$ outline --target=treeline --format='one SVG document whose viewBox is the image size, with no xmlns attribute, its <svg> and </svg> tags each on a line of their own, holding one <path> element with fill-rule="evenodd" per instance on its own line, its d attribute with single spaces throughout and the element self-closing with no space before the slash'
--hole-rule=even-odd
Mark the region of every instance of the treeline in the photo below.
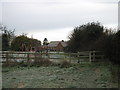
<svg viewBox="0 0 120 90">
<path fill-rule="evenodd" d="M 41 45 L 41 41 L 37 40 L 38 39 L 29 38 L 25 35 L 27 34 L 21 34 L 23 35 L 16 36 L 14 32 L 16 31 L 14 30 L 10 30 L 6 28 L 8 27 L 3 26 L 5 27 L 0 27 L 0 29 L 2 33 L 0 36 L 1 38 L 2 36 L 2 51 L 10 51 L 8 50 L 12 51 L 10 50 L 17 51 L 27 51 L 24 49 L 28 49 L 28 51 L 31 47 L 35 47 Z"/>
<path fill-rule="evenodd" d="M 99 51 L 103 51 L 106 57 L 110 60 L 115 63 L 119 63 L 120 61 L 120 33 L 119 29 L 116 33 L 114 30 L 111 30 L 106 28 L 98 22 L 91 22 L 93 23 L 88 23 L 74 28 L 73 32 L 69 36 L 68 45 L 65 49 L 66 52 L 72 52 L 89 51 L 94 51 L 92 50 Z M 36 47 L 40 45 L 41 45 L 41 41 L 37 40 L 38 39 L 29 38 L 24 34 L 17 36 L 15 36 L 14 32 L 16 31 L 12 30 L 9 30 L 5 27 L 0 27 L 2 34 L 1 33 L 0 37 L 2 37 L 2 50 L 5 51 L 11 50 L 18 51 L 24 51 L 26 46 L 29 50 L 32 47 Z"/>
<path fill-rule="evenodd" d="M 87 23 L 87 24 L 76 27 L 75 27 L 73 31 L 69 37 L 68 45 L 65 50 L 67 52 L 72 52 L 89 51 L 94 51 L 92 50 L 99 51 L 103 51 L 106 57 L 110 60 L 115 63 L 119 63 L 120 61 L 120 32 L 119 30 L 116 32 L 112 30 L 107 29 L 102 25 L 98 22 L 97 23 L 93 22 L 91 23 Z"/>
</svg>

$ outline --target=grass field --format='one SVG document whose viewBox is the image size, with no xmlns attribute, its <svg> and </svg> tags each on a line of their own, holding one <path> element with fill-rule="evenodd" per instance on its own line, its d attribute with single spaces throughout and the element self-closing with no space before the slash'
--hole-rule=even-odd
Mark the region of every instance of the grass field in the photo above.
<svg viewBox="0 0 120 90">
<path fill-rule="evenodd" d="M 2 87 L 5 88 L 118 88 L 118 83 L 116 82 L 113 83 L 111 77 L 112 77 L 110 69 L 110 65 L 101 63 L 82 63 L 80 64 L 73 64 L 66 68 L 62 68 L 58 66 L 44 66 L 36 67 L 38 66 L 26 67 L 22 67 L 18 66 L 12 67 L 3 67 L 2 74 Z"/>
</svg>

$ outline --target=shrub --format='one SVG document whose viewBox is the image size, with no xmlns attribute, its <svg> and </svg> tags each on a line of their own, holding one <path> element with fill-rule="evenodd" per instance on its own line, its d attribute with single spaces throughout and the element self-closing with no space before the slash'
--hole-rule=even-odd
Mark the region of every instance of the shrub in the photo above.
<svg viewBox="0 0 120 90">
<path fill-rule="evenodd" d="M 43 66 L 41 65 L 45 66 L 48 66 L 53 64 L 52 61 L 51 61 L 48 59 L 43 58 L 41 59 L 36 59 L 38 60 L 34 61 L 34 65 Z"/>
<path fill-rule="evenodd" d="M 70 62 L 66 60 L 63 60 L 65 61 L 60 62 L 60 68 L 66 68 L 70 66 Z"/>
</svg>

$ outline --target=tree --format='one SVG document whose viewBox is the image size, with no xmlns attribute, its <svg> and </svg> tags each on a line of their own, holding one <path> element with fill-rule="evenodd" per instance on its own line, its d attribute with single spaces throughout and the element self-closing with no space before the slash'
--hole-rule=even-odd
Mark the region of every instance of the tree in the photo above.
<svg viewBox="0 0 120 90">
<path fill-rule="evenodd" d="M 5 51 L 10 50 L 11 42 L 14 36 L 14 34 L 15 30 L 8 30 L 6 26 L 1 26 L 0 29 L 2 33 L 1 38 L 2 36 L 2 51 Z"/>
<path fill-rule="evenodd" d="M 101 26 L 100 23 L 96 22 L 98 23 L 92 22 L 92 23 L 88 23 L 84 25 L 78 26 L 80 27 L 75 27 L 73 31 L 73 32 L 69 37 L 70 40 L 68 42 L 68 51 L 73 52 L 83 51 L 88 50 L 93 50 L 94 49 L 93 45 L 94 46 L 96 40 L 97 42 L 98 38 L 99 38 L 103 35 L 103 31 L 104 31 L 102 24 Z"/>
<path fill-rule="evenodd" d="M 40 41 L 36 39 L 28 38 L 26 35 L 22 34 L 24 35 L 17 36 L 12 42 L 11 46 L 12 50 L 19 51 L 25 51 L 26 49 L 30 50 L 32 46 L 33 47 L 39 47 L 41 45 L 41 41 Z"/>
<path fill-rule="evenodd" d="M 116 64 L 119 64 L 120 66 L 120 31 L 116 32 L 118 33 L 115 33 L 108 35 L 107 40 L 105 42 L 104 50 L 102 50 L 106 53 L 105 54 L 109 59 L 111 61 Z"/>
<path fill-rule="evenodd" d="M 120 64 L 120 31 L 116 32 L 113 31 L 115 30 L 110 29 L 106 29 L 101 25 L 99 24 L 101 23 L 88 23 L 88 24 L 80 26 L 81 27 L 76 27 L 73 32 L 69 37 L 70 40 L 68 42 L 68 47 L 65 49 L 70 52 L 75 52 L 88 50 L 92 50 L 103 51 L 103 52 L 106 57 L 107 58 L 112 62 L 116 64 L 119 64 L 120 66 L 119 62 Z"/>
<path fill-rule="evenodd" d="M 43 45 L 48 45 L 48 42 L 47 38 L 44 38 L 43 43 Z"/>
<path fill-rule="evenodd" d="M 17 36 L 12 42 L 11 46 L 12 50 L 18 51 L 23 50 L 21 48 L 26 44 L 28 40 L 27 36 L 21 35 L 19 36 Z M 24 46 L 24 48 L 25 48 L 25 47 Z"/>
</svg>

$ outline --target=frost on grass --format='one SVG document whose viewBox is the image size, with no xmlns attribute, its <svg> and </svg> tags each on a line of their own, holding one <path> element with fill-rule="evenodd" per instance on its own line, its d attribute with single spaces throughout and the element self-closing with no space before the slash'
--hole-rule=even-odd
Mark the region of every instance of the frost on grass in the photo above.
<svg viewBox="0 0 120 90">
<path fill-rule="evenodd" d="M 78 65 L 72 65 L 66 68 L 67 67 L 62 68 L 58 66 L 44 66 L 36 67 L 38 66 L 28 67 L 9 67 L 11 68 L 5 67 L 3 69 L 3 86 L 1 87 L 14 88 L 49 88 L 109 88 L 116 87 L 117 89 L 117 84 L 113 84 L 111 85 L 112 82 L 110 82 L 111 74 L 109 68 L 106 66 L 99 66 L 94 64 L 88 65 L 90 64 L 80 64 Z"/>
</svg>

